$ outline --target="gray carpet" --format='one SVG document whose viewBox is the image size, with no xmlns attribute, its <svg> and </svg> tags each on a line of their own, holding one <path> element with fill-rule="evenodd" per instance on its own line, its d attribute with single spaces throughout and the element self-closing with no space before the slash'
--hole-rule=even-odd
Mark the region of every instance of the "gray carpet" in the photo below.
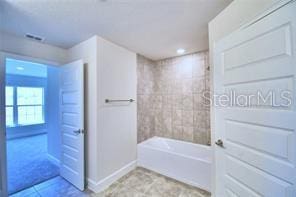
<svg viewBox="0 0 296 197">
<path fill-rule="evenodd" d="M 8 178 L 8 187 L 9 195 L 19 191 L 49 179 L 59 175 L 59 168 L 48 160 L 47 153 L 47 135 L 39 135 L 35 136 L 9 140 L 7 142 L 7 156 Z"/>
</svg>

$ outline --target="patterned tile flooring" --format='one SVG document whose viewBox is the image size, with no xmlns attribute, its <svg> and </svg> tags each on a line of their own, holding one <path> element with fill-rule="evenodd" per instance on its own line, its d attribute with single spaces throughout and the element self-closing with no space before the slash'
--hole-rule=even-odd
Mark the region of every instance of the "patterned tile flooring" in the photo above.
<svg viewBox="0 0 296 197">
<path fill-rule="evenodd" d="M 88 190 L 82 192 L 78 190 L 73 186 L 62 178 L 61 177 L 57 177 L 13 195 L 10 197 L 79 197 L 209 197 L 211 196 L 209 192 L 185 184 L 166 177 L 143 168 L 137 168 L 128 174 L 123 177 L 113 184 L 103 192 L 96 194 Z"/>
</svg>

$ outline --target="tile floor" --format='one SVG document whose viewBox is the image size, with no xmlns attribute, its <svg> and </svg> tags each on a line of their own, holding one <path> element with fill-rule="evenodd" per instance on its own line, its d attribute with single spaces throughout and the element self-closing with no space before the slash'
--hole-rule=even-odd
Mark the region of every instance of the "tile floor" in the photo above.
<svg viewBox="0 0 296 197">
<path fill-rule="evenodd" d="M 80 191 L 73 186 L 65 180 L 59 176 L 58 176 L 42 183 L 36 185 L 32 187 L 12 195 L 9 197 L 81 197 L 86 197 L 90 196 L 90 192 L 89 191 L 83 192 Z"/>
<path fill-rule="evenodd" d="M 57 196 L 66 197 L 210 197 L 210 193 L 200 189 L 187 185 L 153 172 L 142 168 L 137 168 L 116 182 L 103 192 L 96 194 L 89 191 L 81 192 L 74 187 L 66 181 L 60 177 L 55 178 L 13 195 L 10 197 L 59 197 Z"/>
</svg>

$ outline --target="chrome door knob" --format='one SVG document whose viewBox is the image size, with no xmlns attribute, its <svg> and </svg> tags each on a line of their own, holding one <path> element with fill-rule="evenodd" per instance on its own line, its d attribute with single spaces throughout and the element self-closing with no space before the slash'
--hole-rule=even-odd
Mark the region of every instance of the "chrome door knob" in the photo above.
<svg viewBox="0 0 296 197">
<path fill-rule="evenodd" d="M 215 143 L 217 146 L 224 147 L 223 145 L 223 141 L 220 139 L 218 139 Z"/>
<path fill-rule="evenodd" d="M 80 129 L 76 130 L 73 131 L 74 134 L 78 135 L 83 132 L 82 131 L 81 129 Z"/>
</svg>

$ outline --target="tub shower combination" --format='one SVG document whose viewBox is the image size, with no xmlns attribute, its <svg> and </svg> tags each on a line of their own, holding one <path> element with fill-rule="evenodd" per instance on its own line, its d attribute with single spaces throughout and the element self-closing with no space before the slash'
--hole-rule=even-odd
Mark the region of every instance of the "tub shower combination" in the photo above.
<svg viewBox="0 0 296 197">
<path fill-rule="evenodd" d="M 194 186 L 201 188 L 210 192 L 211 190 L 211 165 L 212 161 L 211 156 L 212 156 L 211 147 L 203 145 L 200 145 L 182 141 L 158 137 L 153 137 L 139 144 L 138 145 L 138 165 L 177 180 L 188 184 Z"/>
</svg>

